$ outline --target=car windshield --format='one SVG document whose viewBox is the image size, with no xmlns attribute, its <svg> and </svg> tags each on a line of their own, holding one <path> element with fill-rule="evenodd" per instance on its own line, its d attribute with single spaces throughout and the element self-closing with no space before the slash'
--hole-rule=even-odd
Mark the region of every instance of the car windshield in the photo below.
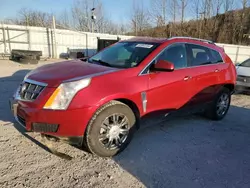
<svg viewBox="0 0 250 188">
<path fill-rule="evenodd" d="M 247 59 L 247 60 L 243 62 L 240 64 L 239 65 L 239 66 L 246 67 L 250 67 L 250 59 Z"/>
<path fill-rule="evenodd" d="M 119 68 L 129 68 L 137 66 L 156 48 L 160 45 L 156 43 L 138 42 L 119 42 L 107 48 L 106 48 L 90 58 L 87 60 L 91 63 L 95 63 L 100 64 L 104 66 L 107 66 Z"/>
</svg>

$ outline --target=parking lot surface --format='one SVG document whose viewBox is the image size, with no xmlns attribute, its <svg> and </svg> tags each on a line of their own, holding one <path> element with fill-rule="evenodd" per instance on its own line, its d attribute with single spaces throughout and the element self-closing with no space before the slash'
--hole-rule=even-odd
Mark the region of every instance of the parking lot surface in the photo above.
<svg viewBox="0 0 250 188">
<path fill-rule="evenodd" d="M 155 123 L 140 129 L 127 149 L 119 155 L 111 159 L 106 159 L 98 157 L 64 143 L 52 143 L 57 152 L 51 151 L 48 147 L 51 143 L 44 144 L 39 134 L 31 133 L 26 133 L 18 124 L 13 124 L 14 120 L 10 112 L 8 104 L 8 99 L 13 93 L 20 82 L 28 71 L 49 62 L 40 62 L 39 65 L 22 65 L 6 60 L 0 60 L 0 187 L 110 187 L 168 187 L 189 188 L 204 187 L 210 188 L 225 187 L 231 187 L 246 188 L 250 187 L 250 95 L 235 94 L 232 98 L 232 104 L 228 114 L 225 119 L 219 122 L 210 121 L 199 116 L 191 115 L 176 118 L 159 123 Z"/>
</svg>

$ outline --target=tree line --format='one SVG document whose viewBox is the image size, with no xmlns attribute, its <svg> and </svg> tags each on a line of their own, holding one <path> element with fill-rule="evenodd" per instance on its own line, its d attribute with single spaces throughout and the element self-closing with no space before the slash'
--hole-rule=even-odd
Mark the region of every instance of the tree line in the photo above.
<svg viewBox="0 0 250 188">
<path fill-rule="evenodd" d="M 56 16 L 56 28 L 61 29 L 67 29 L 90 32 L 90 31 L 113 34 L 124 34 L 138 36 L 168 37 L 175 36 L 188 36 L 208 39 L 217 42 L 233 44 L 248 44 L 250 31 L 250 17 L 249 0 L 149 0 L 148 4 L 143 1 L 133 0 L 130 10 L 127 15 L 126 21 L 114 22 L 103 8 L 103 3 L 99 0 L 75 0 L 72 7 L 64 10 L 61 14 Z M 32 26 L 51 27 L 52 23 L 52 14 L 50 13 L 23 8 L 18 12 L 18 16 L 14 19 L 7 19 L 3 21 L 5 23 Z M 90 10 L 95 7 L 94 12 L 96 16 L 96 20 L 92 22 Z"/>
<path fill-rule="evenodd" d="M 232 0 L 196 0 L 192 1 L 192 8 L 187 9 L 188 1 L 186 0 L 155 0 L 152 7 L 153 13 L 144 10 L 142 6 L 138 8 L 138 5 L 135 9 L 132 21 L 132 32 L 128 33 L 131 35 L 159 37 L 188 36 L 198 38 L 202 38 L 214 41 L 215 42 L 233 44 L 239 44 L 250 45 L 250 9 L 248 0 L 237 1 L 239 9 L 236 9 L 236 1 Z M 186 11 L 193 11 L 193 17 L 189 20 L 185 20 L 187 14 Z M 148 23 L 153 21 L 154 21 L 155 27 L 151 27 Z M 171 6 L 171 10 L 167 14 L 168 7 Z"/>
</svg>

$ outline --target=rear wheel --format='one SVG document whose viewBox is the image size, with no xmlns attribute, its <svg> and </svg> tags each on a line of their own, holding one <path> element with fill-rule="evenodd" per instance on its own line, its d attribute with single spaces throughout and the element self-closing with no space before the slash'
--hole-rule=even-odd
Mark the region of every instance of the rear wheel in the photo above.
<svg viewBox="0 0 250 188">
<path fill-rule="evenodd" d="M 85 141 L 85 145 L 90 152 L 99 156 L 104 157 L 110 157 L 115 155 L 124 150 L 130 142 L 132 138 L 133 134 L 135 130 L 135 125 L 136 119 L 134 114 L 132 110 L 126 105 L 120 102 L 116 101 L 111 101 L 103 106 L 95 113 L 90 122 L 87 128 L 84 139 Z"/>
<path fill-rule="evenodd" d="M 231 101 L 231 94 L 229 89 L 225 88 L 223 88 L 218 94 L 215 99 L 206 111 L 205 114 L 207 117 L 213 120 L 222 120 L 226 115 L 229 109 Z"/>
</svg>

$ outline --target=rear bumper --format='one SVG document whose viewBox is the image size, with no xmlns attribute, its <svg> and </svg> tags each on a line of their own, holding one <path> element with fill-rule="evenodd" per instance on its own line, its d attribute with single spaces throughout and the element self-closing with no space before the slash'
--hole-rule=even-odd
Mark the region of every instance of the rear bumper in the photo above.
<svg viewBox="0 0 250 188">
<path fill-rule="evenodd" d="M 20 125 L 26 129 L 26 131 L 37 132 L 47 135 L 58 137 L 69 137 L 67 138 L 82 137 L 88 124 L 88 123 L 92 116 L 92 107 L 86 108 L 77 109 L 69 110 L 47 110 L 34 108 L 26 107 L 21 106 L 17 100 L 10 99 L 10 107 L 15 118 L 15 119 Z"/>
</svg>

